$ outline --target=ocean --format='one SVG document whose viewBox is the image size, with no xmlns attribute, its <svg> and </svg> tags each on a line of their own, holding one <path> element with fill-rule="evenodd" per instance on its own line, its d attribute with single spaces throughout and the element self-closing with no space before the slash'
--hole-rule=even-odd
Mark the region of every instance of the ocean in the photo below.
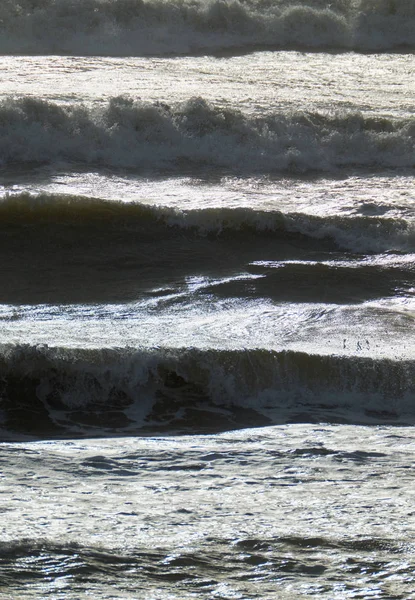
<svg viewBox="0 0 415 600">
<path fill-rule="evenodd" d="M 408 0 L 131 0 L 1 0 L 0 21 L 0 600 L 224 599 L 415 600 L 415 3 Z"/>
</svg>

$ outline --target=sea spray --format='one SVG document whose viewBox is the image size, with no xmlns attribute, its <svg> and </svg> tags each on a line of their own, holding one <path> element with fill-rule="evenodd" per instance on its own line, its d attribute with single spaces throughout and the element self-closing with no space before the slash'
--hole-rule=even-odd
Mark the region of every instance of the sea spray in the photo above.
<svg viewBox="0 0 415 600">
<path fill-rule="evenodd" d="M 44 0 L 40 2 L 25 0 L 14 1 L 6 0 L 0 9 L 0 27 L 2 31 L 0 49 L 3 54 L 57 54 L 138 56 L 180 54 L 203 52 L 238 52 L 265 47 L 273 49 L 307 48 L 320 51 L 325 49 L 368 51 L 384 51 L 405 47 L 412 50 L 415 43 L 414 10 L 412 0 L 335 0 L 329 4 L 320 0 L 281 0 L 271 3 L 262 1 L 228 0 L 191 1 L 187 0 L 75 0 L 69 3 L 64 0 Z"/>
<path fill-rule="evenodd" d="M 256 419 L 259 424 L 296 420 L 300 414 L 304 422 L 324 418 L 355 423 L 370 418 L 378 422 L 415 418 L 415 402 L 412 383 L 415 374 L 413 361 L 378 360 L 367 357 L 321 356 L 289 351 L 275 352 L 263 350 L 230 351 L 162 348 L 135 349 L 131 348 L 90 350 L 55 348 L 44 346 L 9 346 L 3 346 L 0 364 L 3 426 L 15 431 L 35 434 L 84 435 L 111 430 L 118 433 L 169 427 L 209 428 L 209 420 L 204 423 L 206 412 L 216 414 L 214 427 L 227 429 L 232 421 L 240 426 L 252 424 Z"/>
<path fill-rule="evenodd" d="M 200 97 L 194 97 L 185 102 L 172 104 L 143 102 L 129 97 L 113 97 L 103 106 L 61 105 L 38 98 L 6 98 L 0 102 L 0 161 L 2 165 L 36 163 L 60 163 L 131 169 L 138 171 L 148 168 L 173 168 L 180 171 L 180 167 L 209 165 L 211 169 L 225 169 L 242 173 L 264 173 L 283 172 L 292 173 L 335 172 L 339 169 L 362 167 L 368 169 L 414 167 L 414 123 L 412 119 L 365 116 L 355 112 L 343 112 L 336 114 L 276 111 L 263 117 L 250 117 L 236 109 L 216 107 Z"/>
</svg>

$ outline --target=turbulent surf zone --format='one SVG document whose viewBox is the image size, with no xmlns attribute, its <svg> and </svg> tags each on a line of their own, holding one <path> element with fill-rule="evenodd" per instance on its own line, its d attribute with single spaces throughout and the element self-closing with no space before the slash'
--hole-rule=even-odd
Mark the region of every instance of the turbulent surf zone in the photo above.
<svg viewBox="0 0 415 600">
<path fill-rule="evenodd" d="M 299 422 L 382 423 L 410 424 L 415 418 L 413 384 L 415 366 L 413 361 L 377 360 L 363 357 L 315 356 L 300 352 L 253 350 L 229 351 L 186 349 L 127 349 L 91 350 L 20 346 L 2 346 L 1 354 L 2 427 L 8 430 L 11 437 L 21 434 L 45 437 L 53 436 L 72 437 L 111 434 L 125 435 L 164 432 L 201 432 L 218 431 L 246 426 Z"/>
<path fill-rule="evenodd" d="M 414 95 L 415 3 L 411 0 L 4 0 L 0 1 L 0 353 L 0 596 L 29 600 L 44 598 L 119 600 L 150 598 L 154 600 L 234 599 L 409 600 L 414 594 L 415 318 L 415 152 Z"/>
<path fill-rule="evenodd" d="M 262 0 L 215 0 L 190 2 L 185 0 L 166 1 L 160 0 L 77 0 L 69 3 L 64 0 L 5 0 L 0 10 L 0 27 L 2 32 L 0 50 L 4 54 L 55 54 L 143 56 L 208 52 L 242 52 L 261 47 L 289 49 L 296 48 L 371 51 L 390 51 L 397 48 L 413 50 L 415 42 L 414 33 L 415 15 L 412 0 L 335 0 L 329 4 L 320 0 L 310 0 L 266 2 Z"/>
<path fill-rule="evenodd" d="M 6 195 L 0 204 L 2 256 L 7 269 L 3 269 L 0 320 L 2 332 L 0 363 L 2 426 L 6 436 L 72 436 L 184 431 L 202 432 L 286 422 L 411 423 L 414 417 L 414 364 L 411 354 L 413 273 L 414 227 L 409 214 L 398 219 L 387 216 L 389 211 L 366 207 L 362 214 L 316 216 L 299 212 L 220 207 L 190 210 L 70 195 L 17 193 Z"/>
<path fill-rule="evenodd" d="M 284 172 L 293 173 L 334 172 L 343 168 L 412 168 L 414 164 L 414 122 L 412 118 L 395 118 L 365 115 L 354 112 L 342 112 L 331 114 L 308 112 L 276 112 L 259 117 L 249 116 L 235 108 L 215 107 L 199 96 L 182 103 L 169 105 L 163 102 L 149 103 L 129 97 L 113 97 L 107 104 L 90 107 L 76 104 L 62 105 L 36 98 L 7 98 L 0 102 L 0 163 L 4 167 L 19 164 L 67 164 L 140 170 L 152 168 L 188 172 L 192 166 L 243 172 Z"/>
</svg>

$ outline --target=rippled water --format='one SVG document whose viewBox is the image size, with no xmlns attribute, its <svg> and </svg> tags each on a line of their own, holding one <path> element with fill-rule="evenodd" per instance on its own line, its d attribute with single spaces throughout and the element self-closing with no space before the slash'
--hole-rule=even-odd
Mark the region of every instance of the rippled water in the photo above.
<svg viewBox="0 0 415 600">
<path fill-rule="evenodd" d="M 98 594 L 103 598 L 300 598 L 314 596 L 321 598 L 413 598 L 415 586 L 414 565 L 414 436 L 411 428 L 292 425 L 205 436 L 131 438 L 3 445 L 1 449 L 3 527 L 0 557 L 5 597 L 32 598 L 36 597 L 79 598 Z"/>
<path fill-rule="evenodd" d="M 0 10 L 0 572 L 0 599 L 232 599 L 415 600 L 414 507 L 415 340 L 414 3 L 409 0 L 262 1 L 90 0 L 3 0 Z"/>
</svg>

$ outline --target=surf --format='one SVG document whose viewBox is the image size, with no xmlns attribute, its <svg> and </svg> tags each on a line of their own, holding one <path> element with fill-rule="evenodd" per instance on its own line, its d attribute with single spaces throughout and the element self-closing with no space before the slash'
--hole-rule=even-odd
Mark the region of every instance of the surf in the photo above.
<svg viewBox="0 0 415 600">
<path fill-rule="evenodd" d="M 329 113 L 278 111 L 259 117 L 249 116 L 234 108 L 217 107 L 198 96 L 177 104 L 143 102 L 130 97 L 112 97 L 107 103 L 90 106 L 75 104 L 62 105 L 36 97 L 4 98 L 0 103 L 0 162 L 4 168 L 8 166 L 42 164 L 107 168 L 129 169 L 135 172 L 163 169 L 180 173 L 206 168 L 242 174 L 257 173 L 288 173 L 294 175 L 310 173 L 335 173 L 342 169 L 364 168 L 370 170 L 393 168 L 412 168 L 414 164 L 414 124 L 411 118 L 376 117 L 353 112 Z"/>
<path fill-rule="evenodd" d="M 314 355 L 302 352 L 256 349 L 235 351 L 189 348 L 142 348 L 74 349 L 24 345 L 16 346 L 2 345 L 0 358 L 2 408 L 2 426 L 11 436 L 23 433 L 36 436 L 70 437 L 111 434 L 132 434 L 165 431 L 207 432 L 249 426 L 291 422 L 396 423 L 411 423 L 415 416 L 415 398 L 412 385 L 415 365 L 410 359 L 400 361 L 359 356 Z"/>
<path fill-rule="evenodd" d="M 369 52 L 390 51 L 397 49 L 412 50 L 415 44 L 414 31 L 415 14 L 411 0 L 335 0 L 328 5 L 320 0 L 281 0 L 271 3 L 255 0 L 215 0 L 190 2 L 185 0 L 135 0 L 104 0 L 73 1 L 69 4 L 63 0 L 45 0 L 38 2 L 19 0 L 19 2 L 3 2 L 0 12 L 0 27 L 2 31 L 0 50 L 1 54 L 44 54 L 138 56 L 233 52 L 238 53 L 260 48 L 275 49 L 302 49 Z"/>
</svg>

